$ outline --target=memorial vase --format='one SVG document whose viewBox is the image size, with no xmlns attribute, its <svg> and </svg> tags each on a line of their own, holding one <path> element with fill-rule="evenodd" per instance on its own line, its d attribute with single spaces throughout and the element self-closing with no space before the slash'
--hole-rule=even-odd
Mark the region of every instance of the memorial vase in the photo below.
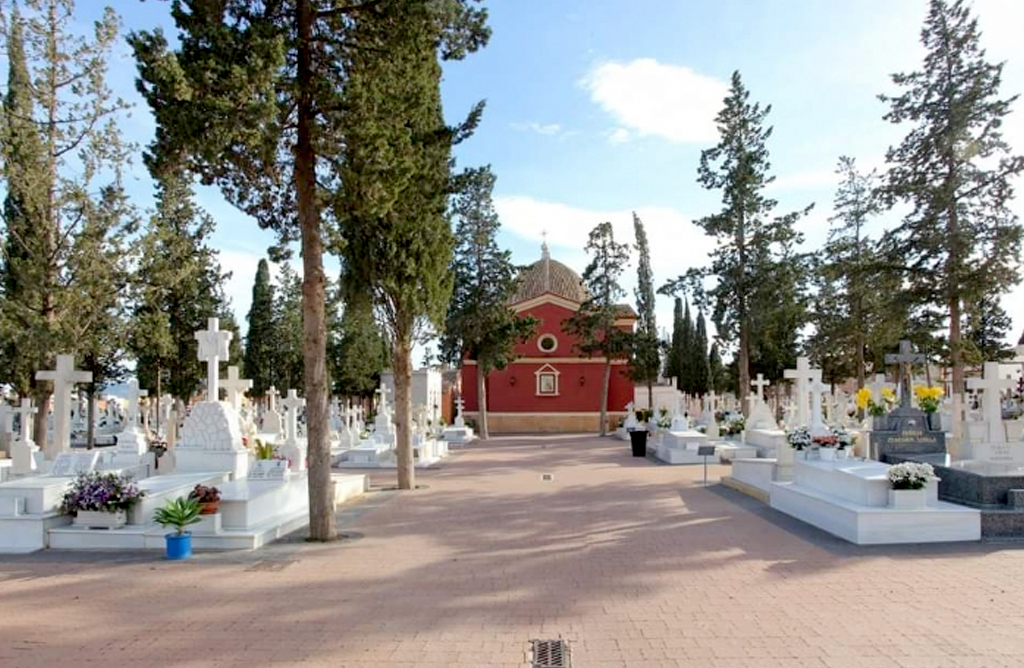
<svg viewBox="0 0 1024 668">
<path fill-rule="evenodd" d="M 912 510 L 925 508 L 927 504 L 927 492 L 925 488 L 919 489 L 903 489 L 899 490 L 893 489 L 888 489 L 888 506 L 893 509 L 902 510 Z"/>
<path fill-rule="evenodd" d="M 73 521 L 73 525 L 88 528 L 117 529 L 123 527 L 127 521 L 127 515 L 126 511 L 120 510 L 115 512 L 101 511 L 78 511 Z"/>
</svg>

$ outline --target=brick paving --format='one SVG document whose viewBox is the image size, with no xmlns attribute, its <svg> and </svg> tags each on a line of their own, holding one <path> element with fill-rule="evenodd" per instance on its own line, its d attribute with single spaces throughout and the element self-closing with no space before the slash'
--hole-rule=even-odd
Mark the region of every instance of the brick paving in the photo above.
<svg viewBox="0 0 1024 668">
<path fill-rule="evenodd" d="M 1024 665 L 1024 553 L 1015 543 L 863 548 L 850 545 L 783 516 L 718 485 L 701 486 L 701 467 L 669 467 L 630 457 L 628 444 L 607 438 L 539 438 L 498 439 L 460 452 L 437 470 L 420 472 L 421 490 L 401 493 L 380 491 L 344 508 L 339 520 L 350 539 L 325 546 L 289 540 L 257 552 L 201 554 L 187 563 L 164 562 L 153 553 L 43 553 L 0 560 L 0 666 L 173 666 L 177 668 L 289 665 L 345 667 L 529 667 L 529 639 L 564 637 L 570 641 L 576 668 L 621 667 L 988 667 Z M 376 484 L 394 484 L 394 472 L 375 475 Z M 716 465 L 709 470 L 712 483 L 728 469 Z"/>
</svg>

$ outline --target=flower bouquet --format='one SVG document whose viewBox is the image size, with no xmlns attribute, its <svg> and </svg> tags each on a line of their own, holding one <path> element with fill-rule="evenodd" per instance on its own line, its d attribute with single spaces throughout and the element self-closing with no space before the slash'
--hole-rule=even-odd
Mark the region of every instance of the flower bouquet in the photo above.
<svg viewBox="0 0 1024 668">
<path fill-rule="evenodd" d="M 896 396 L 894 391 L 890 388 L 883 388 L 881 392 L 882 396 L 882 402 L 876 402 L 871 388 L 863 387 L 855 394 L 855 400 L 857 408 L 874 417 L 878 417 L 884 415 L 896 402 Z"/>
<path fill-rule="evenodd" d="M 111 472 L 94 471 L 79 474 L 72 483 L 71 487 L 64 493 L 61 505 L 61 512 L 73 516 L 83 511 L 114 513 L 128 511 L 145 496 L 130 476 Z"/>
<path fill-rule="evenodd" d="M 797 427 L 787 432 L 786 436 L 788 444 L 797 451 L 801 451 L 812 446 L 813 440 L 807 427 Z"/>
<path fill-rule="evenodd" d="M 925 463 L 905 462 L 892 466 L 889 470 L 887 475 L 892 489 L 897 490 L 916 490 L 924 488 L 934 476 L 934 470 L 932 466 Z"/>
<path fill-rule="evenodd" d="M 943 389 L 939 386 L 916 386 L 914 391 L 919 407 L 927 413 L 933 413 L 937 411 L 941 399 L 943 395 Z"/>
</svg>

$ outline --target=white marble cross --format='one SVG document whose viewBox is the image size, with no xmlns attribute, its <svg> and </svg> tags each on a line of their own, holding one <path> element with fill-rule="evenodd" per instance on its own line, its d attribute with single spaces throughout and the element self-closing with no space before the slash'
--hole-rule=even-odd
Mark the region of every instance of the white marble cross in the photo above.
<svg viewBox="0 0 1024 668">
<path fill-rule="evenodd" d="M 232 332 L 219 330 L 219 318 L 208 318 L 208 330 L 202 330 L 195 333 L 195 338 L 198 342 L 198 360 L 207 362 L 207 402 L 219 402 L 219 362 L 229 360 L 229 345 L 233 336 Z"/>
<path fill-rule="evenodd" d="M 280 396 L 278 391 L 275 386 L 270 386 L 267 391 L 266 395 L 268 403 L 268 410 L 273 411 L 277 410 L 276 408 L 277 402 L 277 398 Z"/>
<path fill-rule="evenodd" d="M 796 403 L 797 413 L 796 417 L 798 425 L 804 426 L 809 424 L 808 405 L 808 396 L 810 383 L 821 380 L 821 370 L 811 368 L 807 357 L 798 357 L 796 369 L 788 369 L 784 371 L 784 378 L 796 380 Z"/>
<path fill-rule="evenodd" d="M 227 370 L 228 378 L 221 380 L 221 385 L 226 390 L 228 402 L 232 404 L 236 411 L 240 410 L 242 395 L 248 390 L 252 388 L 253 381 L 249 379 L 243 379 L 239 377 L 239 368 L 236 366 L 229 366 Z"/>
<path fill-rule="evenodd" d="M 1006 443 L 1006 438 L 1005 428 L 1002 421 L 1002 413 L 1001 390 L 1015 387 L 1016 383 L 1013 379 L 999 379 L 999 364 L 995 362 L 985 362 L 984 367 L 984 378 L 967 378 L 967 388 L 975 390 L 983 390 L 982 399 L 982 410 L 987 427 L 989 443 Z"/>
<path fill-rule="evenodd" d="M 297 396 L 296 390 L 290 388 L 286 397 L 282 402 L 282 406 L 285 410 L 285 420 L 284 424 L 285 432 L 285 441 L 289 443 L 294 442 L 298 434 L 298 410 L 306 405 L 306 400 Z"/>
<path fill-rule="evenodd" d="M 129 427 L 136 426 L 139 409 L 140 398 L 148 396 L 148 391 L 139 389 L 138 379 L 132 378 L 127 382 L 127 397 L 128 405 L 126 418 L 126 422 Z"/>
<path fill-rule="evenodd" d="M 21 399 L 21 406 L 13 409 L 12 413 L 20 415 L 20 434 L 19 441 L 22 443 L 32 443 L 32 430 L 33 420 L 32 416 L 38 412 L 38 408 L 33 406 L 31 398 L 26 397 Z"/>
<path fill-rule="evenodd" d="M 460 396 L 456 399 L 455 404 L 458 417 L 462 417 L 465 404 L 464 398 Z"/>
<path fill-rule="evenodd" d="M 381 397 L 380 412 L 386 414 L 388 405 L 387 402 L 387 398 L 388 390 L 387 386 L 382 383 L 376 391 Z"/>
<path fill-rule="evenodd" d="M 758 399 L 764 400 L 764 388 L 771 385 L 770 381 L 764 379 L 762 373 L 758 373 L 756 379 L 750 382 L 752 386 L 756 387 L 756 392 Z"/>
<path fill-rule="evenodd" d="M 809 430 L 812 436 L 822 435 L 828 432 L 822 418 L 822 396 L 828 386 L 822 384 L 819 371 L 818 377 L 812 379 L 810 386 L 811 412 Z"/>
<path fill-rule="evenodd" d="M 71 394 L 73 385 L 77 383 L 87 383 L 92 381 L 92 372 L 75 370 L 74 355 L 58 355 L 55 370 L 51 371 L 37 371 L 36 380 L 52 381 L 54 386 L 54 406 L 53 411 L 54 421 L 53 440 L 48 449 L 54 456 L 58 453 L 70 450 L 70 428 Z"/>
</svg>

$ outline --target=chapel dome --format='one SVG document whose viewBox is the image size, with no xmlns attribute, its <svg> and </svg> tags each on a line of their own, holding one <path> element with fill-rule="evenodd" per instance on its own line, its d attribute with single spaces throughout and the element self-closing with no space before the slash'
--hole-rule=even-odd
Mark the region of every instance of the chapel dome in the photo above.
<svg viewBox="0 0 1024 668">
<path fill-rule="evenodd" d="M 576 303 L 583 303 L 588 296 L 582 284 L 582 279 L 574 270 L 559 262 L 551 259 L 545 242 L 542 246 L 542 258 L 525 269 L 519 276 L 517 290 L 511 301 L 513 303 L 519 303 L 549 293 Z"/>
</svg>

